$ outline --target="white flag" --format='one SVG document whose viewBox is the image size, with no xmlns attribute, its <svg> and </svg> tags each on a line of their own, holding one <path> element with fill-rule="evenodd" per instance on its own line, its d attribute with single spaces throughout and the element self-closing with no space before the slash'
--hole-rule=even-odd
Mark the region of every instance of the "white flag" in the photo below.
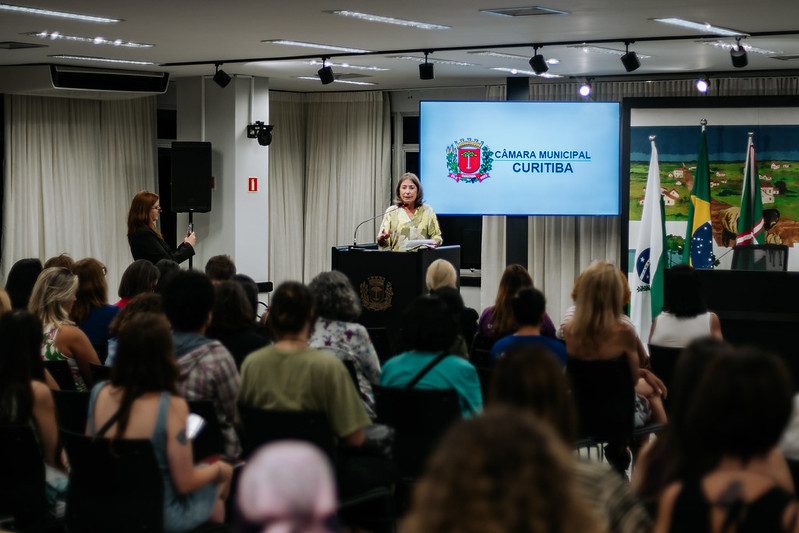
<svg viewBox="0 0 799 533">
<path fill-rule="evenodd" d="M 652 150 L 637 245 L 629 281 L 631 292 L 631 300 L 630 317 L 641 340 L 647 342 L 653 317 L 661 311 L 663 298 L 663 258 L 664 244 L 663 205 L 657 152 L 654 136 L 650 137 Z"/>
</svg>

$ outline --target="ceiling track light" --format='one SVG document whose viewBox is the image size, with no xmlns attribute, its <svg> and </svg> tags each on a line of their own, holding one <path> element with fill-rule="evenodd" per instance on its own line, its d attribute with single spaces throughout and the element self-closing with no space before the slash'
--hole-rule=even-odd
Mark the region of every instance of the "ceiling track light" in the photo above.
<svg viewBox="0 0 799 533">
<path fill-rule="evenodd" d="M 320 80 L 323 85 L 329 84 L 336 80 L 333 71 L 331 67 L 326 65 L 327 57 L 322 57 L 322 66 L 317 73 Z"/>
<path fill-rule="evenodd" d="M 591 84 L 591 79 L 589 78 L 583 83 L 579 86 L 578 91 L 579 95 L 584 98 L 588 98 L 591 94 L 592 89 Z"/>
<path fill-rule="evenodd" d="M 747 66 L 748 62 L 747 51 L 741 43 L 741 37 L 736 37 L 736 45 L 730 49 L 730 53 L 732 64 L 735 68 L 742 68 Z"/>
<path fill-rule="evenodd" d="M 543 56 L 537 52 L 540 45 L 534 45 L 534 56 L 528 61 L 535 74 L 540 75 L 548 71 L 548 66 Z"/>
<path fill-rule="evenodd" d="M 699 92 L 703 94 L 707 93 L 709 89 L 710 85 L 710 81 L 708 79 L 704 78 L 699 78 L 696 82 L 696 87 L 698 91 Z"/>
<path fill-rule="evenodd" d="M 216 70 L 214 75 L 213 80 L 219 87 L 224 88 L 229 84 L 232 78 L 225 71 L 220 69 L 221 63 L 216 63 L 215 66 Z"/>
<path fill-rule="evenodd" d="M 428 54 L 432 53 L 432 51 L 425 51 L 424 54 L 425 58 L 425 62 L 419 65 L 419 76 L 421 80 L 430 80 L 434 79 L 434 65 L 428 62 Z"/>
<path fill-rule="evenodd" d="M 635 51 L 629 52 L 629 45 L 635 41 L 625 41 L 625 53 L 620 59 L 624 66 L 627 72 L 632 72 L 636 70 L 640 67 L 640 61 Z"/>
</svg>

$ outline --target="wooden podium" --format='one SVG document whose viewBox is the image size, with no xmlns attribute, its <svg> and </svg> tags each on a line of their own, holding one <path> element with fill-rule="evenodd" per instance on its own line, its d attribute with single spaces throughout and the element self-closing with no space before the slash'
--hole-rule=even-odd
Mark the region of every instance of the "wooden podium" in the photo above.
<svg viewBox="0 0 799 533">
<path fill-rule="evenodd" d="M 426 292 L 425 276 L 428 266 L 437 259 L 444 259 L 452 263 L 458 275 L 459 285 L 460 259 L 460 246 L 443 246 L 433 249 L 405 252 L 379 251 L 375 245 L 332 247 L 332 269 L 340 271 L 348 277 L 360 298 L 363 309 L 359 322 L 368 329 L 382 361 L 399 352 L 399 332 L 402 313 L 413 299 Z"/>
</svg>

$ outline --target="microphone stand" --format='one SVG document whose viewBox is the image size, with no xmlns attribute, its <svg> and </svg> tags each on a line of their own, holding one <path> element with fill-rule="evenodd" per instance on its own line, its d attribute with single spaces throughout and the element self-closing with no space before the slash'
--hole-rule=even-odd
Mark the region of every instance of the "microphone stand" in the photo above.
<svg viewBox="0 0 799 533">
<path fill-rule="evenodd" d="M 357 237 L 356 239 L 358 229 L 364 224 L 371 221 L 383 216 L 396 210 L 400 208 L 400 206 L 394 206 L 393 205 L 394 209 L 389 209 L 384 212 L 367 219 L 359 223 L 356 227 L 354 232 L 353 241 L 353 247 L 357 247 Z"/>
</svg>

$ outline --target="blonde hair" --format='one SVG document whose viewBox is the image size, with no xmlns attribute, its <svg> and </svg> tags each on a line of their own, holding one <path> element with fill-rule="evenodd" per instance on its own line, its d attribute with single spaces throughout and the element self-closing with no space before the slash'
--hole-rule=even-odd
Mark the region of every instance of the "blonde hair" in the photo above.
<svg viewBox="0 0 799 533">
<path fill-rule="evenodd" d="M 13 310 L 9 295 L 4 289 L 0 289 L 0 314 Z"/>
<path fill-rule="evenodd" d="M 442 287 L 446 287 L 456 288 L 457 278 L 457 274 L 454 267 L 449 261 L 442 259 L 437 259 L 429 265 L 426 274 L 426 283 L 428 290 L 435 290 Z"/>
<path fill-rule="evenodd" d="M 59 325 L 64 324 L 73 325 L 63 304 L 73 298 L 76 294 L 78 286 L 78 277 L 67 269 L 62 267 L 51 267 L 42 271 L 34 286 L 28 306 L 29 311 L 40 318 L 45 326 L 52 324 Z"/>
<path fill-rule="evenodd" d="M 600 260 L 591 264 L 581 275 L 579 279 L 579 289 L 577 293 L 575 313 L 568 326 L 570 335 L 575 337 L 579 342 L 591 346 L 597 346 L 604 335 L 610 332 L 618 320 L 625 302 L 625 286 L 617 268 L 611 264 Z"/>
</svg>

